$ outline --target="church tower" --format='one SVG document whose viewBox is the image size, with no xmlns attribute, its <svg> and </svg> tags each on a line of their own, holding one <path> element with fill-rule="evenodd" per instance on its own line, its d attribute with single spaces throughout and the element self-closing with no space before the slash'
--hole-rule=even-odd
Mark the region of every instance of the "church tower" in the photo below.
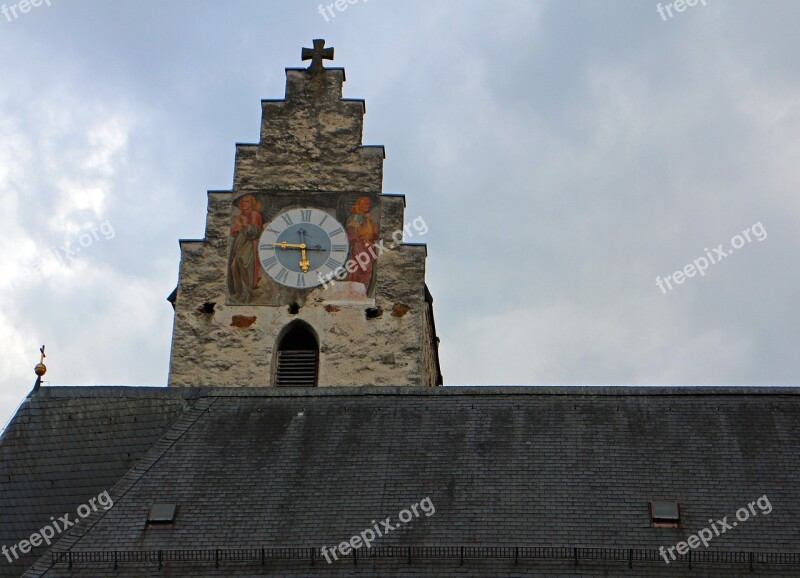
<svg viewBox="0 0 800 578">
<path fill-rule="evenodd" d="M 170 298 L 175 310 L 169 377 L 169 386 L 333 386 L 378 385 L 434 386 L 442 384 L 431 298 L 425 283 L 426 245 L 417 242 L 429 231 L 423 216 L 405 217 L 405 196 L 382 193 L 383 146 L 362 146 L 364 100 L 342 98 L 344 69 L 323 67 L 323 59 L 333 60 L 333 48 L 324 48 L 324 40 L 315 40 L 313 49 L 302 49 L 302 59 L 312 61 L 308 68 L 287 68 L 285 100 L 264 100 L 259 144 L 237 144 L 232 191 L 209 191 L 205 239 L 181 241 L 181 261 L 178 285 Z"/>
</svg>

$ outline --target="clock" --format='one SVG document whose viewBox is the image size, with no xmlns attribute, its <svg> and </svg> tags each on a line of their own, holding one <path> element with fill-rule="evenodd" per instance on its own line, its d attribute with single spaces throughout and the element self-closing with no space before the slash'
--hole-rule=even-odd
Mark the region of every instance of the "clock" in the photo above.
<svg viewBox="0 0 800 578">
<path fill-rule="evenodd" d="M 349 246 L 347 235 L 344 228 L 333 216 L 322 210 L 310 208 L 295 208 L 280 213 L 263 229 L 258 246 L 259 260 L 263 269 L 270 278 L 283 285 L 297 289 L 311 288 L 331 280 L 334 274 L 341 270 L 347 259 Z"/>
</svg>

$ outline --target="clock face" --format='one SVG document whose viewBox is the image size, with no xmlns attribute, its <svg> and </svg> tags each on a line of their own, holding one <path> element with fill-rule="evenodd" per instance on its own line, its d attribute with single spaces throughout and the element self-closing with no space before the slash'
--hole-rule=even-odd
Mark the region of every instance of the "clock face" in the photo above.
<svg viewBox="0 0 800 578">
<path fill-rule="evenodd" d="M 311 288 L 330 280 L 335 271 L 344 265 L 348 255 L 348 239 L 344 228 L 336 219 L 326 212 L 318 209 L 305 208 L 289 209 L 279 214 L 264 228 L 259 243 L 259 259 L 263 269 L 273 280 L 286 286 L 296 288 Z"/>
</svg>

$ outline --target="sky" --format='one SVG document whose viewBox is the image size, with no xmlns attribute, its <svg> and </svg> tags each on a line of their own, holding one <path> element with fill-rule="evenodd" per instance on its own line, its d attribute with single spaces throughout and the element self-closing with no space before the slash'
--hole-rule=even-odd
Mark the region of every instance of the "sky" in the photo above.
<svg viewBox="0 0 800 578">
<path fill-rule="evenodd" d="M 643 0 L 350 0 L 326 8 L 315 0 L 173 0 L 37 0 L 38 7 L 0 0 L 0 221 L 0 426 L 31 390 L 40 345 L 47 344 L 48 385 L 166 385 L 174 311 L 166 299 L 177 283 L 180 238 L 203 238 L 207 190 L 231 189 L 235 142 L 258 142 L 262 99 L 284 98 L 285 67 L 301 67 L 300 50 L 319 37 L 335 48 L 334 66 L 346 67 L 345 97 L 366 99 L 364 144 L 386 145 L 384 192 L 407 195 L 406 220 L 423 217 L 429 232 L 411 241 L 428 243 L 427 282 L 433 294 L 444 384 L 797 385 L 800 381 L 800 273 L 796 264 L 800 245 L 800 60 L 800 4 L 795 0 L 700 0 L 692 6 Z"/>
</svg>

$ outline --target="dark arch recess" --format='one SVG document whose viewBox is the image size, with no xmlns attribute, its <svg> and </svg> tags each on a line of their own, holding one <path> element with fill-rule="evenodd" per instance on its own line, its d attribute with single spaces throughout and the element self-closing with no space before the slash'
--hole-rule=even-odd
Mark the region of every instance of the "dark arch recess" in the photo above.
<svg viewBox="0 0 800 578">
<path fill-rule="evenodd" d="M 318 378 L 319 352 L 319 344 L 316 334 L 308 324 L 301 321 L 295 321 L 290 324 L 282 331 L 277 343 L 276 358 L 275 385 L 282 387 L 316 387 Z"/>
</svg>

